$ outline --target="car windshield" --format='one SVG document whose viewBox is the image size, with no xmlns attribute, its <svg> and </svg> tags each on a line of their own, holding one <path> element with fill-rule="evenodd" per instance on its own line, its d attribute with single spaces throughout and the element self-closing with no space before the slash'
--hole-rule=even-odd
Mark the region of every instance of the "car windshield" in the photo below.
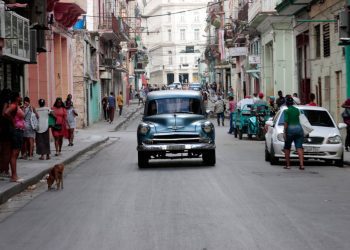
<svg viewBox="0 0 350 250">
<path fill-rule="evenodd" d="M 165 99 L 162 99 L 152 100 L 148 103 L 146 113 L 148 116 L 160 114 L 179 113 L 201 114 L 202 114 L 202 112 L 201 103 L 199 99 L 189 98 L 169 98 Z"/>
<path fill-rule="evenodd" d="M 328 112 L 323 110 L 302 110 L 302 111 L 308 119 L 310 123 L 312 126 L 331 127 L 335 127 L 335 126 Z M 280 117 L 278 125 L 283 125 L 284 123 L 284 112 L 282 112 Z"/>
</svg>

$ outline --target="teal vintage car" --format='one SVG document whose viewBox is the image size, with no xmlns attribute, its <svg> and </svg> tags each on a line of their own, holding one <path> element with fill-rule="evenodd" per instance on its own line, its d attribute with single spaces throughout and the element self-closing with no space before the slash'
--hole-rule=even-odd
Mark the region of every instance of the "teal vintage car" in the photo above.
<svg viewBox="0 0 350 250">
<path fill-rule="evenodd" d="M 202 95 L 198 91 L 167 90 L 149 93 L 146 99 L 143 118 L 137 129 L 137 140 L 138 164 L 140 168 L 147 167 L 150 159 L 169 159 L 198 158 L 202 157 L 204 163 L 211 166 L 215 165 L 216 161 L 215 148 L 216 150 L 215 139 L 215 132 L 214 125 L 205 118 L 205 112 L 202 99 Z"/>
</svg>

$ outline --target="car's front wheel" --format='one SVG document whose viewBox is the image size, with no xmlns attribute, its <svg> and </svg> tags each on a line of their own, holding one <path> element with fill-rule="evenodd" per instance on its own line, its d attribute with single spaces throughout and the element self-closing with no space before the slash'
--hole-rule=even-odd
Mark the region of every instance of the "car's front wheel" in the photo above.
<svg viewBox="0 0 350 250">
<path fill-rule="evenodd" d="M 149 162 L 149 155 L 148 157 L 147 153 L 138 151 L 138 164 L 139 168 L 144 168 L 148 166 Z"/>
<path fill-rule="evenodd" d="M 344 156 L 343 154 L 340 160 L 335 160 L 335 166 L 339 167 L 343 167 L 344 165 Z"/>
<path fill-rule="evenodd" d="M 274 151 L 273 144 L 271 144 L 270 157 L 269 156 L 270 160 L 270 164 L 273 165 L 278 165 L 279 161 L 279 158 L 277 157 L 275 157 L 275 153 Z"/>
<path fill-rule="evenodd" d="M 216 163 L 216 157 L 215 150 L 207 150 L 202 153 L 202 158 L 205 165 L 214 166 Z"/>
<path fill-rule="evenodd" d="M 270 161 L 270 153 L 268 151 L 266 143 L 265 144 L 265 161 L 268 161 L 266 162 Z"/>
</svg>

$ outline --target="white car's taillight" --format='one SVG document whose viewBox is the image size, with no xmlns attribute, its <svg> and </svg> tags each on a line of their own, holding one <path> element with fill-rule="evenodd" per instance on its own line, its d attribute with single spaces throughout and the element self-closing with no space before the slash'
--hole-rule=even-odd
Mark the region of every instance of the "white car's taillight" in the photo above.
<svg viewBox="0 0 350 250">
<path fill-rule="evenodd" d="M 328 144 L 340 144 L 342 141 L 340 136 L 338 135 L 331 137 L 328 138 L 327 143 Z"/>
</svg>

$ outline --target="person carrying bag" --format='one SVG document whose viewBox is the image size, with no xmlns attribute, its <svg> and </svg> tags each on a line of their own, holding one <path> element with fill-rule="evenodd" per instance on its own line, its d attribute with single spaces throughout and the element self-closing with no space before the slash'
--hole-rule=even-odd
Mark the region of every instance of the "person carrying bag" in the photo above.
<svg viewBox="0 0 350 250">
<path fill-rule="evenodd" d="M 344 110 L 341 114 L 344 122 L 347 126 L 347 133 L 345 141 L 345 150 L 348 151 L 349 151 L 350 143 L 350 98 L 348 98 L 342 105 L 341 107 L 345 109 Z"/>
</svg>

